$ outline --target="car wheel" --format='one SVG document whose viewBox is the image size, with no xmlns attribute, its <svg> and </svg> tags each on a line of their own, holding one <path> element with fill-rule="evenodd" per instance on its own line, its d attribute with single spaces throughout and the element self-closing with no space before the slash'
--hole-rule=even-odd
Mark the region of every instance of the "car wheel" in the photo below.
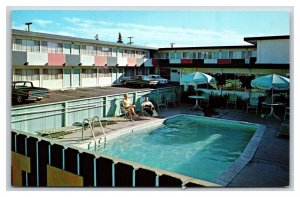
<svg viewBox="0 0 300 197">
<path fill-rule="evenodd" d="M 19 95 L 18 97 L 17 95 L 16 101 L 17 99 L 17 103 L 19 103 L 19 104 L 23 102 L 23 97 Z"/>
<path fill-rule="evenodd" d="M 124 81 L 123 84 L 125 86 L 128 84 Z"/>
<path fill-rule="evenodd" d="M 41 98 L 37 98 L 37 101 L 41 101 L 43 99 Z"/>
<path fill-rule="evenodd" d="M 140 84 L 140 87 L 143 88 L 144 86 L 144 84 Z"/>
</svg>

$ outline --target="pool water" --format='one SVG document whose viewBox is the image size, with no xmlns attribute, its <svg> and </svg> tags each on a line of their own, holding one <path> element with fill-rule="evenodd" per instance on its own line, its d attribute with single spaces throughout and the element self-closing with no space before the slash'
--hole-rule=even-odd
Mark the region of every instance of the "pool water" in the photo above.
<svg viewBox="0 0 300 197">
<path fill-rule="evenodd" d="M 98 149 L 97 152 L 107 154 L 116 157 L 154 167 L 192 177 L 212 182 L 241 155 L 257 128 L 257 125 L 247 124 L 241 124 L 237 122 L 232 122 L 193 116 L 180 115 L 176 117 L 169 119 L 162 125 L 153 129 L 144 129 L 120 136 L 120 137 L 107 141 L 105 148 Z"/>
</svg>

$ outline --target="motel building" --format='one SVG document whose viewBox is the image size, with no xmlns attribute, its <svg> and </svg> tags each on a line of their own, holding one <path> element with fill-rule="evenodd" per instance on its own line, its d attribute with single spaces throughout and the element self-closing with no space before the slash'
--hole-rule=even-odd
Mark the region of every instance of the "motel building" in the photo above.
<svg viewBox="0 0 300 197">
<path fill-rule="evenodd" d="M 169 79 L 174 86 L 166 86 L 154 89 L 141 89 L 137 91 L 128 93 L 138 109 L 145 95 L 151 98 L 167 96 L 181 91 L 180 78 L 188 73 L 199 71 L 215 76 L 217 83 L 209 86 L 201 86 L 203 91 L 219 94 L 232 92 L 246 98 L 250 94 L 245 86 L 245 81 L 260 76 L 274 73 L 285 76 L 289 76 L 290 52 L 289 35 L 243 38 L 249 45 L 231 46 L 210 46 L 159 48 L 125 44 L 18 30 L 12 30 L 12 50 L 11 57 L 13 81 L 25 80 L 32 81 L 35 86 L 45 87 L 54 90 L 90 87 L 109 86 L 120 83 L 119 79 L 124 76 L 158 74 L 165 78 Z M 44 187 L 48 186 L 83 187 L 218 187 L 227 185 L 220 182 L 212 182 L 175 173 L 103 154 L 96 152 L 96 148 L 105 146 L 106 140 L 105 134 L 92 138 L 90 132 L 84 131 L 84 121 L 89 119 L 93 121 L 95 117 L 102 118 L 109 118 L 122 115 L 120 102 L 123 98 L 124 94 L 115 94 L 102 96 L 25 106 L 12 106 L 11 111 L 11 168 L 12 186 L 23 187 Z M 267 127 L 260 125 L 257 129 L 254 140 L 261 139 Z M 68 131 L 75 131 L 81 135 L 68 142 Z M 252 148 L 253 144 L 259 145 L 259 141 L 252 141 L 251 148 L 244 152 L 253 156 L 256 150 Z M 122 126 L 129 125 L 124 131 L 132 133 L 131 121 L 122 121 Z M 162 124 L 163 119 L 158 119 L 145 125 Z M 265 91 L 252 89 L 253 95 L 265 94 Z M 237 160 L 239 164 L 251 160 L 243 159 Z M 63 133 L 63 138 L 54 136 Z"/>
<path fill-rule="evenodd" d="M 154 48 L 143 46 L 125 44 L 57 35 L 17 30 L 12 29 L 12 77 L 13 81 L 24 80 L 28 80 L 33 82 L 35 86 L 45 87 L 51 89 L 64 89 L 81 87 L 110 86 L 113 84 L 119 84 L 119 79 L 124 76 L 130 76 L 138 74 L 148 75 L 149 74 L 159 74 L 163 77 L 168 79 L 172 82 L 180 82 L 180 78 L 186 74 L 197 71 L 203 72 L 215 76 L 217 80 L 220 78 L 225 82 L 221 87 L 217 85 L 213 86 L 210 91 L 218 92 L 221 88 L 225 91 L 246 92 L 241 79 L 252 76 L 252 78 L 263 75 L 276 73 L 285 76 L 289 76 L 289 65 L 290 49 L 289 35 L 257 37 L 245 37 L 244 40 L 250 45 L 228 46 L 212 46 L 161 48 Z"/>
</svg>

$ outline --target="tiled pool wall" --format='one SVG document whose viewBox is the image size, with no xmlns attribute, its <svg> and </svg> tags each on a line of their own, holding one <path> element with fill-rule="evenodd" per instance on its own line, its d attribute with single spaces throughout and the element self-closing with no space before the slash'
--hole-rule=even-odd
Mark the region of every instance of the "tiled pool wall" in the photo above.
<svg viewBox="0 0 300 197">
<path fill-rule="evenodd" d="M 219 187 L 220 185 L 205 181 L 162 170 L 116 158 L 103 154 L 99 154 L 94 151 L 84 149 L 70 145 L 66 145 L 46 138 L 36 136 L 32 134 L 19 131 L 12 131 L 11 140 L 11 146 L 12 186 L 21 187 L 48 187 L 46 186 L 65 187 L 167 187 L 174 188 L 197 187 Z"/>
</svg>

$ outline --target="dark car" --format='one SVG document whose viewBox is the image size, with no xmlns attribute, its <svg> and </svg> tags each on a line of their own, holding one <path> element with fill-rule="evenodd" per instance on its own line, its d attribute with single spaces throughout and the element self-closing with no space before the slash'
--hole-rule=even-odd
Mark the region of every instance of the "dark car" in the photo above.
<svg viewBox="0 0 300 197">
<path fill-rule="evenodd" d="M 125 86 L 130 84 L 131 85 L 137 85 L 141 87 L 148 86 L 155 86 L 160 82 L 157 80 L 151 80 L 148 76 L 142 75 L 133 75 L 135 76 L 128 77 L 124 77 L 120 79 L 120 82 Z"/>
<path fill-rule="evenodd" d="M 15 100 L 19 103 L 21 103 L 25 101 L 30 101 L 41 100 L 45 97 L 49 97 L 50 95 L 50 90 L 46 88 L 38 87 L 34 87 L 33 83 L 30 81 L 16 81 L 12 82 L 12 99 Z"/>
</svg>

